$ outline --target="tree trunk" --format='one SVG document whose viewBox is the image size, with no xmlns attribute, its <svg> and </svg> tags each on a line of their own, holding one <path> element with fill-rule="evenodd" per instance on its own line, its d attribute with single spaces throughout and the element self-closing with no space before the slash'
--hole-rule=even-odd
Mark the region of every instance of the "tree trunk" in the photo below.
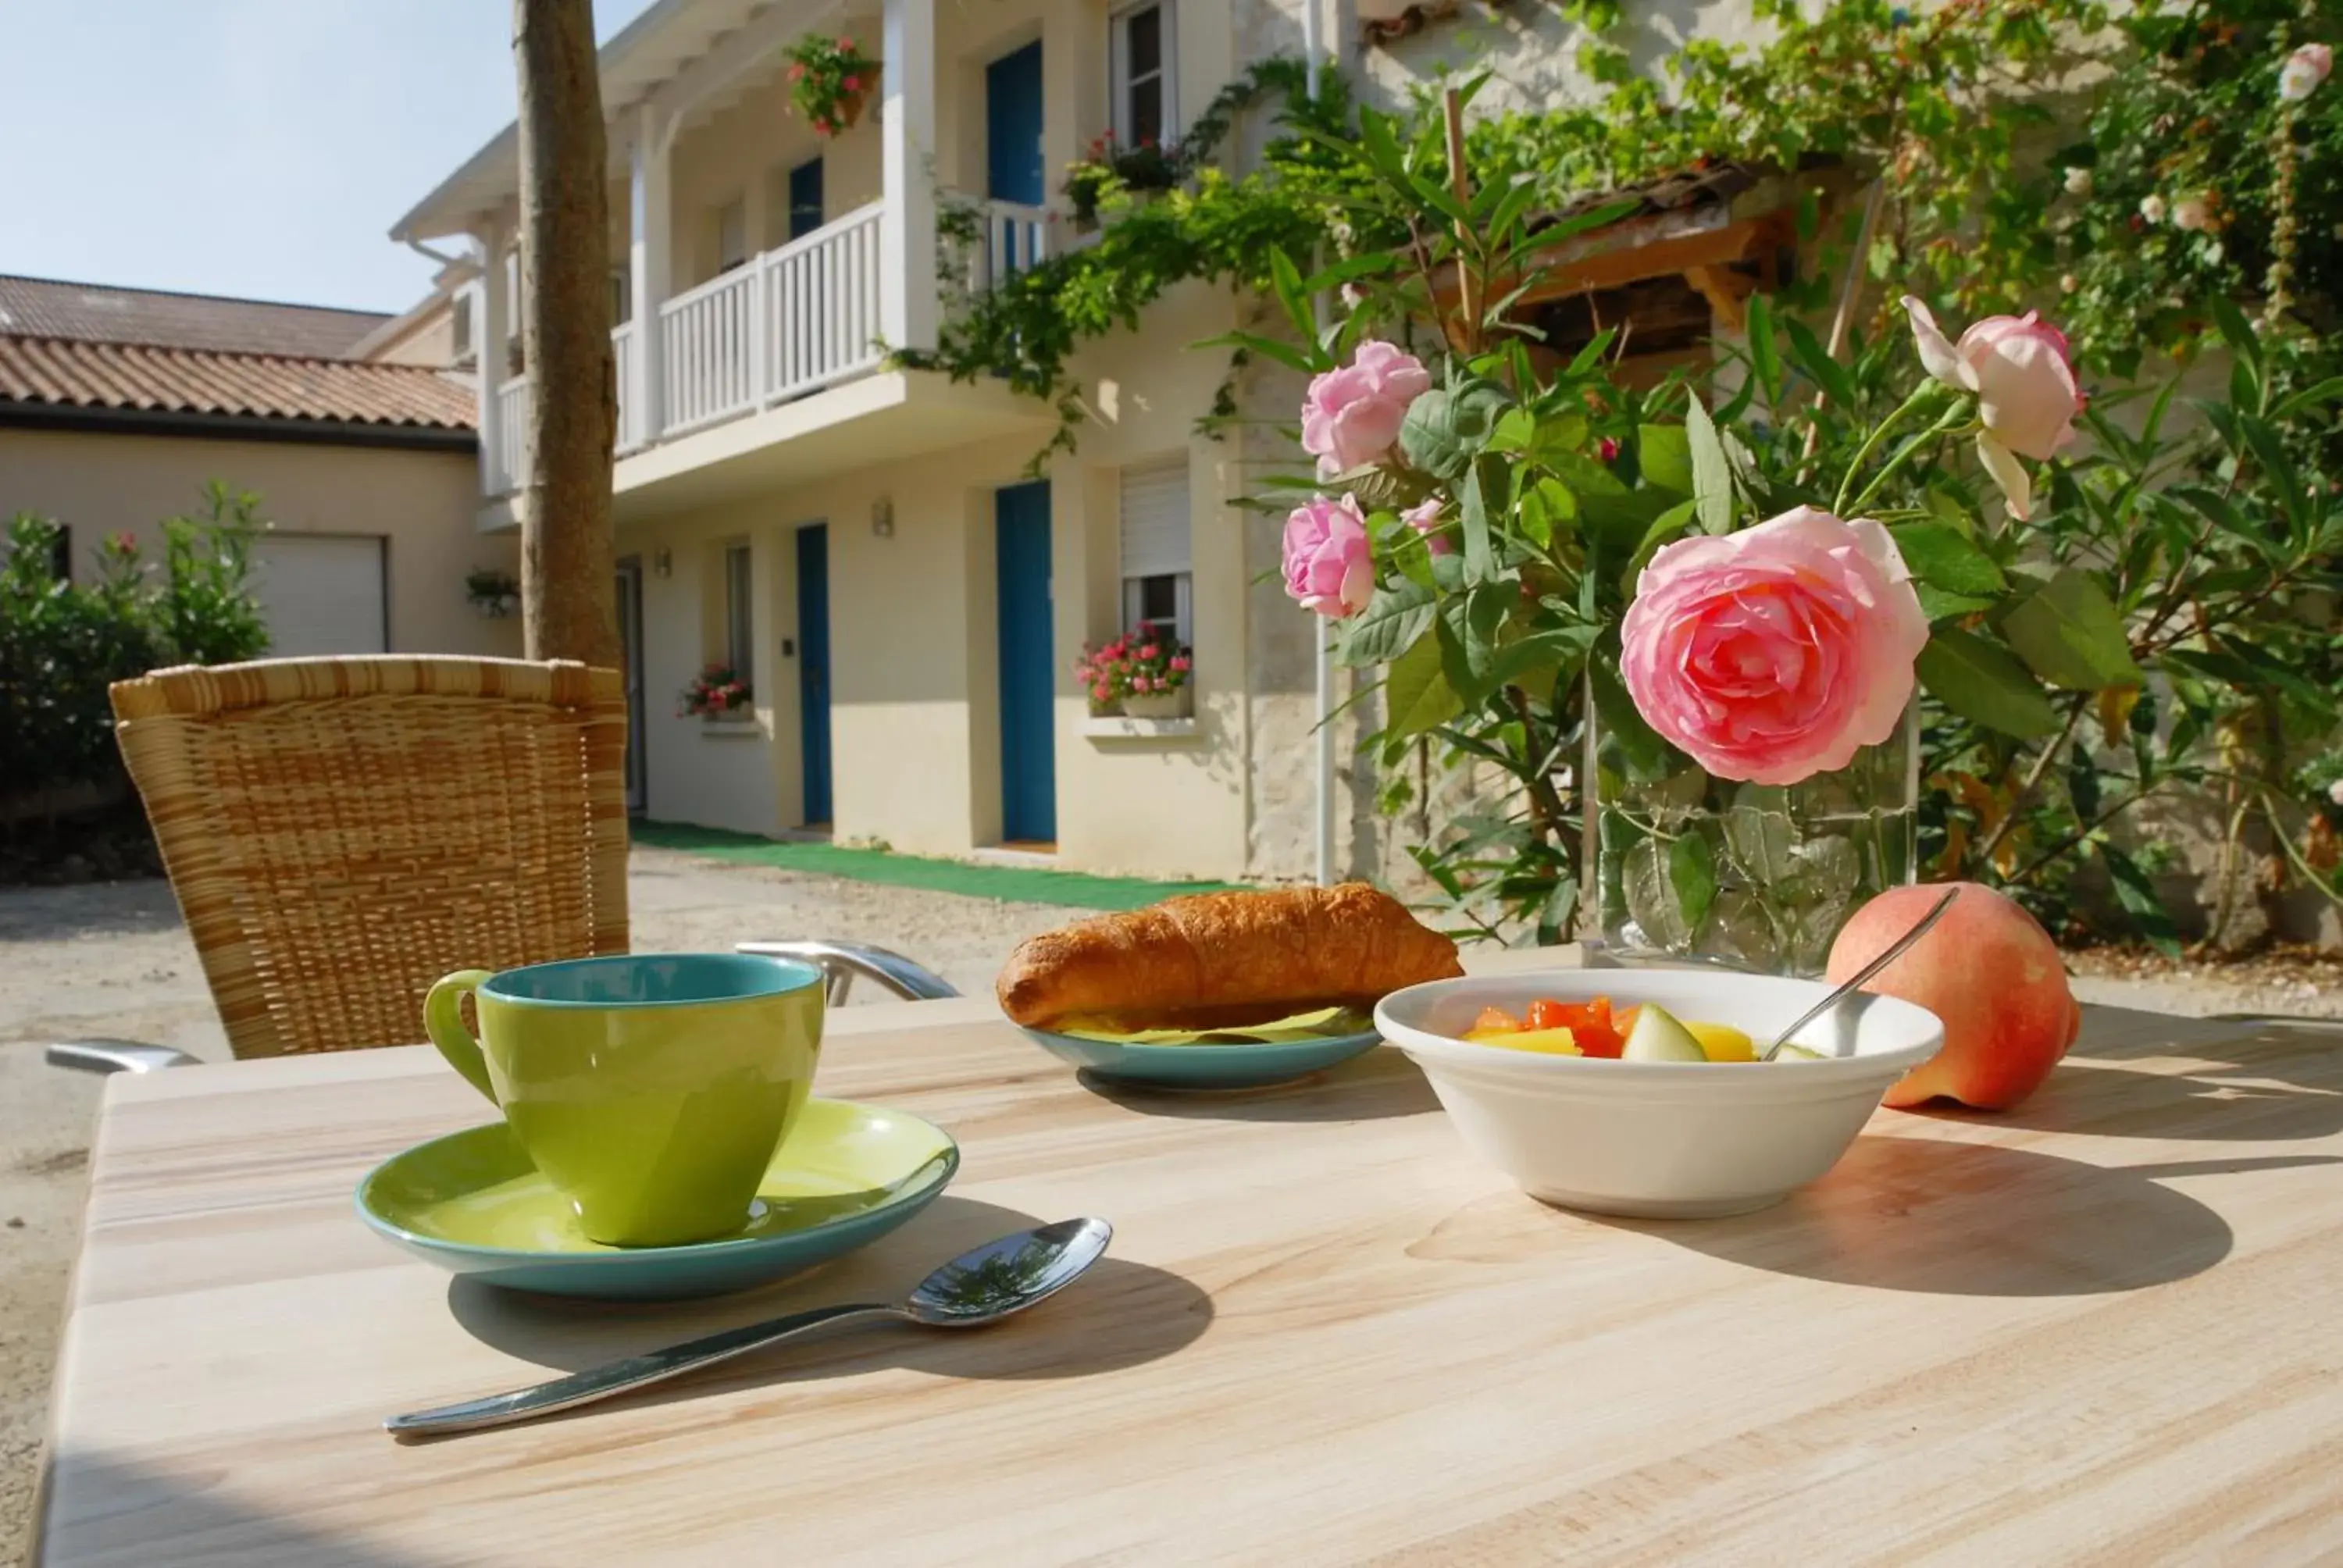
<svg viewBox="0 0 2343 1568">
<path fill-rule="evenodd" d="M 616 628 L 611 483 L 616 414 L 608 248 L 608 156 L 589 0 L 514 0 L 514 51 L 518 75 L 522 250 L 521 312 L 524 351 L 531 382 L 528 480 L 523 492 L 522 594 L 526 652 L 531 659 L 569 658 L 614 668 L 622 657 Z"/>
</svg>

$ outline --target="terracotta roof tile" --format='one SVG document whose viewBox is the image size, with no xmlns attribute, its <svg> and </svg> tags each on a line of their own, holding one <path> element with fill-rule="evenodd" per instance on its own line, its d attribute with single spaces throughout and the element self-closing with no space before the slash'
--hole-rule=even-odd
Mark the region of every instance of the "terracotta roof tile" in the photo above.
<svg viewBox="0 0 2343 1568">
<path fill-rule="evenodd" d="M 345 357 L 369 333 L 390 317 L 384 313 L 317 307 L 0 275 L 0 334 L 310 357 Z"/>
<path fill-rule="evenodd" d="M 470 430 L 476 424 L 476 394 L 457 378 L 428 367 L 250 352 L 226 352 L 52 337 L 0 335 L 0 410 L 17 405 Z"/>
</svg>

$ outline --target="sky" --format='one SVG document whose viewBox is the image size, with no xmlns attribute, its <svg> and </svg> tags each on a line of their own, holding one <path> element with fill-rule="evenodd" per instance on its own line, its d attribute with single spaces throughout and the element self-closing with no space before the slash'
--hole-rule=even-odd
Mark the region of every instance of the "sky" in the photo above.
<svg viewBox="0 0 2343 1568">
<path fill-rule="evenodd" d="M 436 265 L 387 236 L 391 224 L 515 116 L 510 0 L 0 0 L 0 86 L 5 89 L 8 153 L 0 158 L 0 273 L 392 311 L 405 309 L 427 294 Z M 651 0 L 594 0 L 598 37 L 605 40 L 647 8 Z"/>
</svg>

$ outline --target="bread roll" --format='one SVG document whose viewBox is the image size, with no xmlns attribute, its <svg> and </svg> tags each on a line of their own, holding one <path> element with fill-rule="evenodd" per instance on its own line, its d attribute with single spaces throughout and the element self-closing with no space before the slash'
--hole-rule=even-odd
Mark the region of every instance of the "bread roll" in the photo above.
<svg viewBox="0 0 2343 1568">
<path fill-rule="evenodd" d="M 1462 974 L 1453 941 L 1420 923 L 1398 901 L 1363 883 L 1333 887 L 1175 897 L 1146 909 L 1089 919 L 1030 939 L 1015 950 L 998 980 L 997 995 L 1006 1015 L 1020 1024 L 1041 1029 L 1071 1018 L 1110 1020 L 1125 1028 L 1210 1028 L 1264 1021 L 1317 1006 L 1365 1005 L 1403 986 Z"/>
</svg>

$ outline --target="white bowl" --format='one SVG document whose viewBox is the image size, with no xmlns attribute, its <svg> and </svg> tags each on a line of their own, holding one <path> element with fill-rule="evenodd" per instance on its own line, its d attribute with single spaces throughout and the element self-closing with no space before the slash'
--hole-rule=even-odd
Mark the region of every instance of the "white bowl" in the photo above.
<svg viewBox="0 0 2343 1568">
<path fill-rule="evenodd" d="M 1942 1047 L 1943 1024 L 1931 1011 L 1892 999 L 1858 994 L 1802 1030 L 1795 1040 L 1827 1058 L 1755 1063 L 1644 1062 L 1533 1053 L 1462 1040 L 1482 1009 L 1494 1005 L 1517 1017 L 1537 998 L 1580 1002 L 1608 995 L 1616 1010 L 1652 1001 L 1684 1020 L 1734 1025 L 1763 1046 L 1831 989 L 1816 981 L 1704 970 L 1560 970 L 1429 982 L 1387 995 L 1374 1010 L 1379 1031 L 1420 1065 L 1468 1147 L 1540 1200 L 1566 1208 L 1638 1217 L 1707 1217 L 1767 1207 L 1827 1171 L 1845 1151 L 1892 1084 Z"/>
</svg>

